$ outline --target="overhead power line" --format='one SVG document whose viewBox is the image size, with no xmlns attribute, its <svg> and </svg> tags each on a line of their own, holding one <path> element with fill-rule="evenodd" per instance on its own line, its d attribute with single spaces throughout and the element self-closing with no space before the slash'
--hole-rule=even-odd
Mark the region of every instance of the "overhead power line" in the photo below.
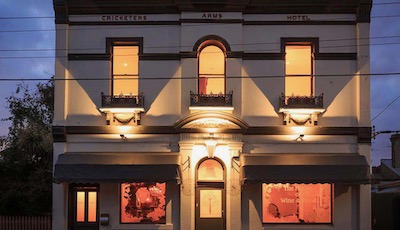
<svg viewBox="0 0 400 230">
<path fill-rule="evenodd" d="M 395 72 L 393 73 L 380 73 L 360 74 L 356 73 L 342 74 L 334 74 L 312 75 L 269 75 L 247 76 L 220 76 L 222 77 L 217 76 L 212 78 L 239 79 L 254 79 L 261 78 L 265 79 L 270 78 L 282 78 L 287 76 L 290 77 L 308 77 L 312 76 L 316 78 L 331 77 L 367 77 L 390 76 L 400 76 L 400 72 Z M 110 77 L 99 78 L 97 77 L 84 77 L 80 76 L 76 78 L 55 78 L 51 79 L 35 78 L 0 78 L 0 81 L 47 81 L 51 80 L 56 81 L 101 81 L 108 80 L 106 81 L 115 80 L 133 80 L 127 76 L 126 78 L 119 77 L 121 78 L 113 79 Z M 180 77 L 141 77 L 140 80 L 185 80 L 198 79 L 198 76 L 184 76 Z"/>
<path fill-rule="evenodd" d="M 371 122 L 375 120 L 377 118 L 384 112 L 395 102 L 400 98 L 400 96 L 399 96 L 396 98 L 391 102 L 379 113 L 371 120 Z"/>
<path fill-rule="evenodd" d="M 52 15 L 47 15 L 49 16 L 16 16 L 0 17 L 0 20 L 16 20 L 33 19 L 52 19 L 56 18 Z M 374 1 L 373 6 L 386 5 L 399 5 L 400 3 L 400 2 L 375 2 Z M 288 6 L 287 4 L 281 4 L 280 6 Z M 142 6 L 146 6 L 148 7 L 152 5 L 147 4 Z M 278 4 L 274 4 L 277 5 L 279 6 L 280 5 Z"/>
<path fill-rule="evenodd" d="M 131 28 L 138 28 L 143 29 L 147 28 L 154 29 L 154 27 L 166 28 L 169 27 L 176 27 L 178 26 L 183 27 L 187 26 L 191 27 L 195 27 L 197 26 L 202 27 L 207 26 L 203 24 L 195 25 L 191 24 L 191 25 L 139 25 L 120 25 L 117 27 L 114 25 L 110 25 L 104 24 L 106 25 L 101 25 L 91 26 L 91 28 L 84 28 L 78 27 L 63 29 L 31 29 L 9 30 L 1 30 L 0 33 L 13 33 L 36 32 L 45 32 L 66 31 L 64 30 L 75 31 L 84 30 L 86 31 L 104 29 L 124 29 L 128 26 Z M 327 19 L 320 18 L 316 21 L 322 21 L 327 20 L 329 21 L 334 20 L 338 20 L 338 22 L 349 20 L 354 20 L 354 18 L 340 17 L 336 17 L 338 18 L 325 18 Z M 371 18 L 379 19 L 380 18 L 395 18 L 400 17 L 400 13 L 395 15 L 383 15 L 371 16 Z M 32 19 L 32 17 L 20 17 L 19 19 L 27 19 Z M 52 18 L 50 17 L 37 17 L 40 18 Z M 217 23 L 220 24 L 226 24 L 228 23 L 220 22 L 222 23 Z M 10 19 L 12 19 L 12 18 L 13 17 L 8 17 L 9 20 Z M 18 19 L 18 18 L 19 17 L 15 17 L 14 19 Z M 5 18 L 0 18 L 0 20 L 3 19 L 7 19 Z M 230 22 L 229 25 L 233 25 Z M 98 28 L 101 26 L 103 28 Z M 84 25 L 82 26 L 86 26 L 88 25 Z"/>
<path fill-rule="evenodd" d="M 91 48 L 69 48 L 65 49 L 55 48 L 37 48 L 15 49 L 0 49 L 0 52 L 35 52 L 64 51 L 104 51 L 106 47 L 100 47 L 96 48 L 95 47 Z M 400 38 L 400 35 L 393 35 L 391 36 L 380 36 L 360 38 L 348 38 L 326 39 L 320 39 L 319 41 L 321 44 L 327 42 L 349 41 L 364 40 L 392 39 L 396 38 Z M 267 45 L 279 45 L 282 43 L 280 42 L 263 42 L 241 43 L 231 43 L 230 46 L 244 46 Z M 170 46 L 144 46 L 148 49 L 165 48 L 192 48 L 194 45 L 172 45 Z M 328 46 L 318 46 L 321 48 L 331 48 Z M 339 47 L 347 47 L 343 45 Z M 400 44 L 400 40 L 398 43 Z M 276 50 L 270 50 L 275 51 Z"/>
<path fill-rule="evenodd" d="M 372 46 L 391 45 L 395 45 L 400 44 L 400 42 L 388 42 L 384 43 L 368 44 L 362 45 L 364 44 L 356 45 L 340 45 L 324 46 L 320 46 L 320 48 L 342 48 L 357 47 Z M 64 56 L 0 56 L 0 59 L 44 59 L 61 58 L 65 58 L 69 57 L 66 55 L 62 55 Z M 261 52 L 259 51 L 266 52 L 279 52 L 280 48 L 276 49 L 258 49 L 253 51 Z M 131 56 L 129 55 L 114 55 L 117 56 Z M 251 52 L 252 50 L 246 50 L 246 52 Z M 100 55 L 105 53 L 99 53 Z M 207 52 L 210 53 L 214 53 L 212 52 Z M 81 50 L 85 50 L 87 49 L 83 49 Z M 150 47 L 145 47 L 148 48 Z"/>
</svg>

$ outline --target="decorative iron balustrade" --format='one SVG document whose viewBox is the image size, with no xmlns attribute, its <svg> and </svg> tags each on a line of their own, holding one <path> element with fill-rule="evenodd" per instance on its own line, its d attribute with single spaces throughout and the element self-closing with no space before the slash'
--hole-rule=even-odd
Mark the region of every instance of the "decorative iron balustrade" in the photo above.
<svg viewBox="0 0 400 230">
<path fill-rule="evenodd" d="M 102 98 L 102 107 L 113 108 L 144 108 L 144 96 L 142 92 L 138 95 L 106 95 L 102 92 L 101 94 Z"/>
<path fill-rule="evenodd" d="M 232 107 L 233 103 L 232 102 L 233 91 L 228 92 L 230 93 L 224 94 L 197 94 L 191 91 L 190 94 L 190 106 L 221 106 Z"/>
<path fill-rule="evenodd" d="M 280 108 L 323 108 L 323 94 L 322 94 L 318 96 L 285 96 L 282 92 L 280 99 Z"/>
</svg>

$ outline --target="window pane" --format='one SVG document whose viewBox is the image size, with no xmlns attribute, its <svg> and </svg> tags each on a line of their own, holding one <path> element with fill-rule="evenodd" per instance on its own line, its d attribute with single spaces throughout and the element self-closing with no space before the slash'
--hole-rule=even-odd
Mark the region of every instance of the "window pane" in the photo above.
<svg viewBox="0 0 400 230">
<path fill-rule="evenodd" d="M 221 218 L 222 216 L 222 191 L 220 190 L 200 190 L 200 218 Z"/>
<path fill-rule="evenodd" d="M 225 57 L 223 52 L 219 47 L 215 46 L 206 46 L 201 52 L 199 58 L 200 58 L 199 65 L 199 73 L 202 74 L 224 74 L 225 72 Z"/>
<path fill-rule="evenodd" d="M 224 171 L 222 166 L 218 161 L 211 159 L 207 159 L 201 163 L 198 169 L 198 180 L 201 181 L 223 181 L 224 179 Z"/>
<path fill-rule="evenodd" d="M 113 95 L 138 95 L 138 76 L 114 76 L 113 87 Z"/>
<path fill-rule="evenodd" d="M 216 94 L 225 93 L 225 56 L 223 51 L 219 47 L 211 45 L 204 48 L 201 52 L 199 56 L 199 93 L 202 94 L 212 94 L 210 93 Z"/>
<path fill-rule="evenodd" d="M 85 192 L 83 191 L 78 191 L 77 194 L 76 212 L 76 221 L 79 222 L 84 222 L 85 220 Z"/>
<path fill-rule="evenodd" d="M 299 96 L 310 96 L 312 91 L 311 86 L 312 86 L 311 82 L 312 80 L 311 76 L 312 72 L 312 50 L 311 46 L 286 46 L 286 71 L 285 69 L 286 75 L 310 75 L 302 77 L 292 76 L 286 76 L 285 81 L 285 94 L 288 96 L 294 95 Z"/>
<path fill-rule="evenodd" d="M 263 184 L 262 192 L 263 212 L 263 223 L 331 223 L 331 184 Z"/>
<path fill-rule="evenodd" d="M 113 49 L 113 95 L 138 95 L 138 61 L 139 63 L 138 54 L 139 49 L 138 46 L 114 46 Z"/>
<path fill-rule="evenodd" d="M 113 74 L 116 75 L 138 75 L 138 46 L 114 46 L 113 49 Z"/>
<path fill-rule="evenodd" d="M 94 192 L 88 192 L 88 222 L 96 222 L 97 218 L 97 192 L 93 191 Z"/>
<path fill-rule="evenodd" d="M 166 183 L 144 183 L 129 183 L 121 184 L 121 223 L 166 223 L 166 218 L 165 206 L 166 198 L 165 200 Z"/>
</svg>

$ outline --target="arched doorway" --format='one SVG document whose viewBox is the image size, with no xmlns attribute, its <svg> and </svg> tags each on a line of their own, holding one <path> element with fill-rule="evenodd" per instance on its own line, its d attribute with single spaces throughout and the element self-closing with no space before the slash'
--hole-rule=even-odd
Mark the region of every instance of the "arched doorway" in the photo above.
<svg viewBox="0 0 400 230">
<path fill-rule="evenodd" d="M 204 229 L 211 230 L 225 230 L 225 187 L 226 173 L 223 164 L 215 158 L 207 158 L 199 162 L 196 173 L 196 197 L 195 201 L 196 211 L 196 230 Z"/>
</svg>

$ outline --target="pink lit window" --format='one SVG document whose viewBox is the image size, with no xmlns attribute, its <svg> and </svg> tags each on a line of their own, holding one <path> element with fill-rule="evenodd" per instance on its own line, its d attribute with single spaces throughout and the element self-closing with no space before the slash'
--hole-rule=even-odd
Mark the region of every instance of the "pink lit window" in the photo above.
<svg viewBox="0 0 400 230">
<path fill-rule="evenodd" d="M 166 223 L 166 216 L 165 207 L 166 199 L 165 195 L 166 189 L 166 183 L 153 183 L 144 182 L 140 183 L 127 183 L 121 184 L 121 223 Z"/>
<path fill-rule="evenodd" d="M 221 164 L 217 161 L 213 159 L 207 159 L 201 163 L 198 169 L 198 181 L 223 181 L 224 179 L 224 170 Z"/>
<path fill-rule="evenodd" d="M 263 223 L 332 223 L 332 185 L 328 184 L 264 184 L 262 186 L 262 207 L 263 215 L 262 213 Z"/>
</svg>

